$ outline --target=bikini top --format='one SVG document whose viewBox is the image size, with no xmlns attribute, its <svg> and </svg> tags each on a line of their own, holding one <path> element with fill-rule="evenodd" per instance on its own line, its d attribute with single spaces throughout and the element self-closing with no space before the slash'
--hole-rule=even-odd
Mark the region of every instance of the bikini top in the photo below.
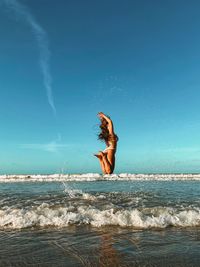
<svg viewBox="0 0 200 267">
<path fill-rule="evenodd" d="M 116 135 L 112 136 L 110 142 L 108 140 L 108 143 L 110 143 L 109 146 L 105 147 L 107 148 L 102 152 L 106 152 L 108 150 L 116 150 L 118 138 Z"/>
</svg>

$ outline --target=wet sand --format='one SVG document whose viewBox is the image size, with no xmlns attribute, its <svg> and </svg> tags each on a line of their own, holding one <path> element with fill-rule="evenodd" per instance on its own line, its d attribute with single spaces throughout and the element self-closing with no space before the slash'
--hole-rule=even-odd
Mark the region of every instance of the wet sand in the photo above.
<svg viewBox="0 0 200 267">
<path fill-rule="evenodd" d="M 76 267 L 83 266 L 100 267 L 109 266 L 113 267 L 122 266 L 168 267 L 170 266 L 199 267 L 200 257 L 200 228 L 180 229 L 169 228 L 162 230 L 134 230 L 130 228 L 108 227 L 95 228 L 88 226 L 73 226 L 60 229 L 41 229 L 35 230 L 27 229 L 20 231 L 0 231 L 0 266 L 58 266 Z"/>
</svg>

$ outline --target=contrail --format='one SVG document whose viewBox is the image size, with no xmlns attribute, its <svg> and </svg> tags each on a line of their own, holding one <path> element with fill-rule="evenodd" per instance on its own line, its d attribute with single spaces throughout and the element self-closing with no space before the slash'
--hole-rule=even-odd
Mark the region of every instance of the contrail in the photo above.
<svg viewBox="0 0 200 267">
<path fill-rule="evenodd" d="M 48 102 L 51 107 L 53 111 L 54 115 L 56 115 L 56 110 L 53 97 L 52 90 L 52 77 L 51 77 L 49 64 L 50 58 L 50 51 L 49 51 L 47 34 L 45 31 L 36 20 L 27 7 L 23 5 L 16 0 L 2 0 L 10 10 L 13 10 L 15 14 L 21 18 L 29 24 L 32 30 L 37 42 L 39 48 L 40 56 L 40 65 L 41 71 L 43 75 L 44 87 L 45 85 L 47 96 Z"/>
</svg>

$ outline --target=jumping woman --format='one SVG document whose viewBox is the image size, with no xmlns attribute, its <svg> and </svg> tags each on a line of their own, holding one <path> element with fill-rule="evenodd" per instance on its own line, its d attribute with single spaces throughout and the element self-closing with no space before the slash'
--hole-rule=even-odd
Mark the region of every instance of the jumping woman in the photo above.
<svg viewBox="0 0 200 267">
<path fill-rule="evenodd" d="M 103 113 L 99 111 L 98 115 L 101 121 L 100 127 L 101 131 L 99 135 L 98 134 L 98 139 L 104 141 L 106 145 L 106 149 L 103 151 L 99 151 L 99 153 L 94 155 L 100 160 L 100 165 L 104 174 L 112 174 L 114 170 L 115 164 L 115 155 L 117 146 L 118 138 L 116 134 L 114 132 L 114 128 L 113 123 L 109 116 L 107 116 Z"/>
</svg>

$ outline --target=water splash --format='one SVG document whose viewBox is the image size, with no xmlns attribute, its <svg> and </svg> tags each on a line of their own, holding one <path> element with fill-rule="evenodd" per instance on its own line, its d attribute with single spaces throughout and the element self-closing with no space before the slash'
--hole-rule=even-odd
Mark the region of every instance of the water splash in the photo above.
<svg viewBox="0 0 200 267">
<path fill-rule="evenodd" d="M 68 195 L 69 195 L 70 198 L 74 198 L 78 195 L 82 195 L 83 194 L 82 190 L 73 189 L 73 188 L 69 186 L 66 182 L 62 182 L 63 188 L 64 188 L 64 192 Z"/>
</svg>

